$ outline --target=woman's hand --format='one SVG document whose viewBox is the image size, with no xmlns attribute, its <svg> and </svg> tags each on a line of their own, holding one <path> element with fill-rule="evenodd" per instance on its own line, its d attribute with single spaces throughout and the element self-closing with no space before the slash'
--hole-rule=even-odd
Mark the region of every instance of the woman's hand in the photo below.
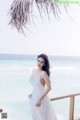
<svg viewBox="0 0 80 120">
<path fill-rule="evenodd" d="M 37 100 L 37 101 L 35 105 L 35 106 L 39 107 L 41 104 L 41 100 Z"/>
<path fill-rule="evenodd" d="M 32 96 L 32 94 L 29 94 L 28 98 L 31 98 Z"/>
</svg>

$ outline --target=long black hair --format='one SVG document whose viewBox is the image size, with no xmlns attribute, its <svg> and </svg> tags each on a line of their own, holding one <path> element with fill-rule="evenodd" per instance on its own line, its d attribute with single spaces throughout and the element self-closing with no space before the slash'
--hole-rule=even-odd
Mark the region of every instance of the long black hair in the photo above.
<svg viewBox="0 0 80 120">
<path fill-rule="evenodd" d="M 42 58 L 44 59 L 44 63 L 45 61 L 43 68 L 42 66 L 42 70 L 46 71 L 47 74 L 50 78 L 50 72 L 49 68 L 50 70 L 50 65 L 48 57 L 46 54 L 42 54 L 38 55 L 37 59 L 41 57 Z"/>
</svg>

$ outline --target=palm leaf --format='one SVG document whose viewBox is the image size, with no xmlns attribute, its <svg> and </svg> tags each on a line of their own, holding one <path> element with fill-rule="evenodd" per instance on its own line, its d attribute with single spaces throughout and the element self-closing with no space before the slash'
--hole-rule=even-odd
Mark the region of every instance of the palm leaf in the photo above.
<svg viewBox="0 0 80 120">
<path fill-rule="evenodd" d="M 15 28 L 20 32 L 24 31 L 24 28 L 28 26 L 26 25 L 30 22 L 31 16 L 33 17 L 33 16 L 32 12 L 33 13 L 32 9 L 34 0 L 33 2 L 33 0 L 32 1 L 30 0 L 14 0 L 10 7 L 9 11 L 10 17 L 10 19 L 9 24 L 13 26 L 13 27 L 17 27 Z M 56 4 L 51 0 L 35 0 L 36 5 L 37 5 L 40 15 L 41 17 L 42 13 L 42 12 L 46 12 L 49 18 L 49 16 L 51 10 L 56 18 L 57 15 L 58 17 L 61 12 L 58 4 Z M 66 5 L 65 8 L 66 10 Z"/>
</svg>

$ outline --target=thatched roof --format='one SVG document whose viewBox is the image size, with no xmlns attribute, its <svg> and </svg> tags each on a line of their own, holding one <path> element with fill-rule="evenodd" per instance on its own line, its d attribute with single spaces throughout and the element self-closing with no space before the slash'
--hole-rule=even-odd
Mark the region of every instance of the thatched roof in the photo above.
<svg viewBox="0 0 80 120">
<path fill-rule="evenodd" d="M 47 15 L 49 15 L 49 12 L 52 11 L 54 16 L 57 17 L 60 12 L 59 5 L 54 3 L 57 1 L 47 0 L 33 0 L 35 1 L 31 0 L 14 0 L 10 7 L 9 13 L 10 15 L 10 20 L 9 24 L 13 26 L 14 27 L 16 27 L 19 32 L 20 32 L 24 31 L 24 27 L 28 28 L 27 27 L 27 25 L 31 18 L 32 15 L 33 17 L 33 5 L 34 1 L 36 6 L 37 4 L 37 7 L 41 16 L 42 12 L 46 11 Z M 64 7 L 66 8 L 65 4 Z"/>
</svg>

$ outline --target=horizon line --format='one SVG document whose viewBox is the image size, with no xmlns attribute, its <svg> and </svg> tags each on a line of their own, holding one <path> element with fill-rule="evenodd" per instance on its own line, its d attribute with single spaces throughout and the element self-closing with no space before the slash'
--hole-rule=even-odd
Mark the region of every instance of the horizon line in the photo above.
<svg viewBox="0 0 80 120">
<path fill-rule="evenodd" d="M 15 55 L 28 56 L 36 56 L 40 54 L 28 54 L 16 53 L 0 53 L 0 55 Z M 80 56 L 72 55 L 58 55 L 46 54 L 49 56 L 55 57 L 53 56 L 58 57 L 80 57 Z M 43 54 L 45 54 L 44 52 Z M 42 54 L 42 53 L 41 52 L 41 54 Z"/>
</svg>

